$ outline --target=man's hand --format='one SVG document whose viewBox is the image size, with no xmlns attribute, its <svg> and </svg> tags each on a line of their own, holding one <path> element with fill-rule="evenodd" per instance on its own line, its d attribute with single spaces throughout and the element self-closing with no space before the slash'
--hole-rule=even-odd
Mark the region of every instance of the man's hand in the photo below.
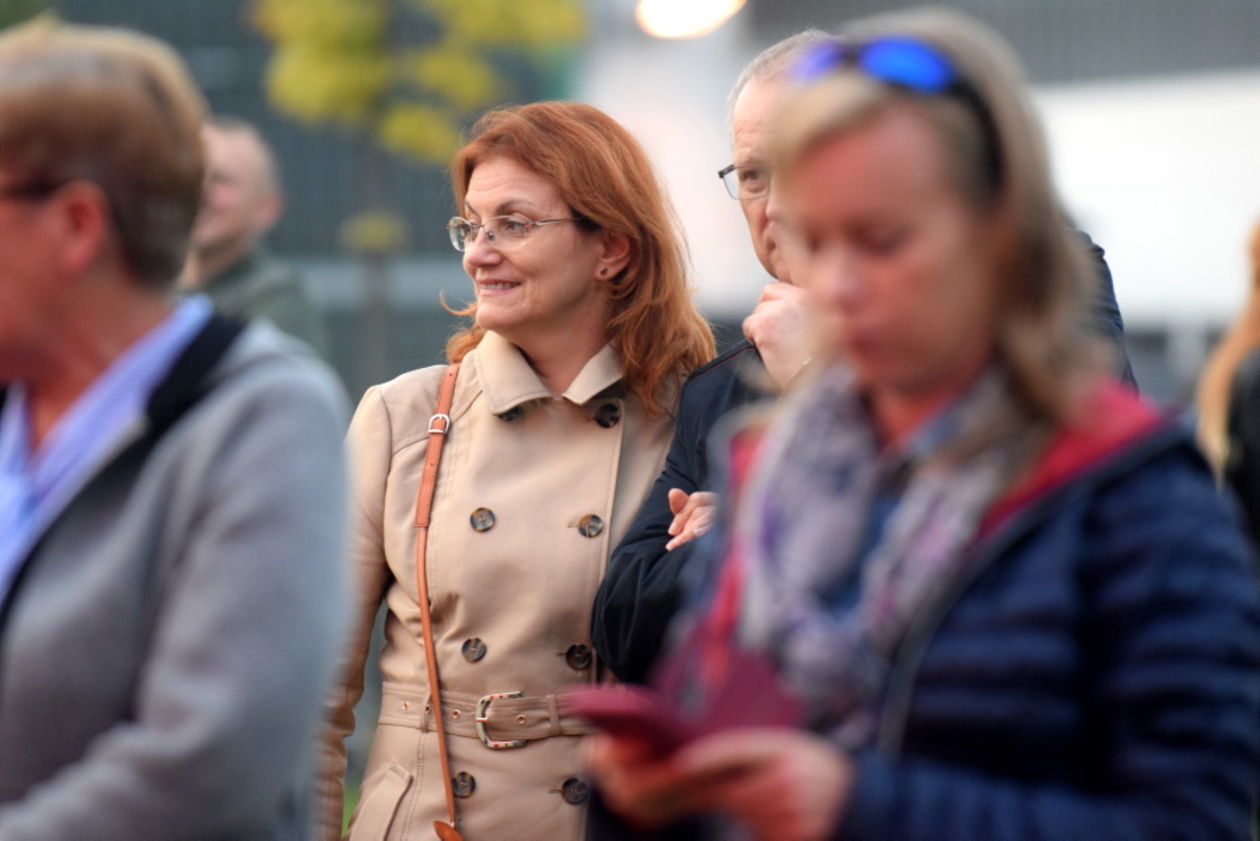
<svg viewBox="0 0 1260 841">
<path fill-rule="evenodd" d="M 854 770 L 850 759 L 832 744 L 815 735 L 783 728 L 759 728 L 726 731 L 702 738 L 665 758 L 653 758 L 639 740 L 604 735 L 591 738 L 587 757 L 609 807 L 634 824 L 645 827 L 659 827 L 682 816 L 699 812 L 718 812 L 734 818 L 750 830 L 758 841 L 823 841 L 833 834 L 851 790 Z"/>
<path fill-rule="evenodd" d="M 766 285 L 754 310 L 743 322 L 743 332 L 746 338 L 756 346 L 771 378 L 780 389 L 784 389 L 804 367 L 810 357 L 811 341 L 807 321 L 804 289 L 778 280 Z"/>
<path fill-rule="evenodd" d="M 706 533 L 712 526 L 716 515 L 718 498 L 717 493 L 698 491 L 689 495 L 680 489 L 674 488 L 669 491 L 668 500 L 671 511 L 675 516 L 668 528 L 668 533 L 674 537 L 664 547 L 669 551 Z"/>
</svg>

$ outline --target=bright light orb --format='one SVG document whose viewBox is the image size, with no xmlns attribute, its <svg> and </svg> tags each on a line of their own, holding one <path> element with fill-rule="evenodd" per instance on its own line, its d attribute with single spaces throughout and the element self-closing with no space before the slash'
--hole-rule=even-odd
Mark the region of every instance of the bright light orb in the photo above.
<svg viewBox="0 0 1260 841">
<path fill-rule="evenodd" d="M 635 14 L 637 22 L 644 31 L 655 37 L 675 39 L 699 37 L 712 32 L 728 20 L 744 6 L 746 0 L 639 0 Z"/>
</svg>

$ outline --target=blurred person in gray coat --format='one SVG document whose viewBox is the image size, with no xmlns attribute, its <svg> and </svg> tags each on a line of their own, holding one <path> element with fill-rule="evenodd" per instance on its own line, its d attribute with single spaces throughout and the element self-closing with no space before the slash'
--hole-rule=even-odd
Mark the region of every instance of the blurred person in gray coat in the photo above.
<svg viewBox="0 0 1260 841">
<path fill-rule="evenodd" d="M 201 208 L 192 229 L 188 259 L 180 284 L 186 291 L 205 293 L 220 312 L 231 317 L 268 319 L 285 332 L 304 341 L 320 354 L 327 356 L 327 338 L 323 317 L 311 298 L 300 273 L 293 266 L 275 257 L 262 242 L 283 212 L 283 193 L 273 151 L 254 125 L 237 117 L 220 115 L 209 118 L 202 131 L 206 160 L 206 179 Z"/>
<path fill-rule="evenodd" d="M 299 344 L 264 323 L 247 326 L 218 317 L 204 295 L 172 300 L 203 183 L 202 100 L 173 52 L 154 39 L 121 30 L 72 27 L 41 20 L 0 34 L 0 563 L 0 839 L 12 841 L 164 841 L 168 839 L 295 841 L 308 837 L 314 734 L 323 695 L 334 668 L 348 606 L 340 560 L 344 537 L 343 397 L 330 372 Z"/>
</svg>

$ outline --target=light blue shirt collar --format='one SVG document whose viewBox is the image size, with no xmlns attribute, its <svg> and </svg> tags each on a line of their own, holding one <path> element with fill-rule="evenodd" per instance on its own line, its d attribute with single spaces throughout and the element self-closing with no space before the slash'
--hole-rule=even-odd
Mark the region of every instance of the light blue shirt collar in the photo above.
<svg viewBox="0 0 1260 841">
<path fill-rule="evenodd" d="M 202 295 L 181 300 L 169 316 L 137 340 L 103 371 L 55 424 L 38 448 L 33 448 L 26 388 L 21 382 L 10 384 L 0 418 L 0 602 L 6 596 L 15 573 L 40 537 L 89 480 L 115 452 L 120 443 L 142 423 L 149 398 L 179 356 L 212 315 L 212 304 Z"/>
</svg>

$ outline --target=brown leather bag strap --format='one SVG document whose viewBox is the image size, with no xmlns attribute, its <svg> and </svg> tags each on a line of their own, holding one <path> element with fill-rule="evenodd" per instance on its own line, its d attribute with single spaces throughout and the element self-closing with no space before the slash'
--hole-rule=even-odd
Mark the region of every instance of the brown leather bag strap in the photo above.
<svg viewBox="0 0 1260 841">
<path fill-rule="evenodd" d="M 426 559 L 427 534 L 441 453 L 452 424 L 450 414 L 459 363 L 448 366 L 441 382 L 435 412 L 429 422 L 427 447 L 421 480 L 417 496 L 415 519 L 416 537 L 415 551 L 418 598 L 420 609 L 433 724 L 437 739 L 448 818 L 448 822 L 434 821 L 434 828 L 441 841 L 462 841 L 462 836 L 456 828 L 457 816 L 446 736 L 445 721 L 441 705 L 441 696 L 427 582 Z"/>
</svg>

